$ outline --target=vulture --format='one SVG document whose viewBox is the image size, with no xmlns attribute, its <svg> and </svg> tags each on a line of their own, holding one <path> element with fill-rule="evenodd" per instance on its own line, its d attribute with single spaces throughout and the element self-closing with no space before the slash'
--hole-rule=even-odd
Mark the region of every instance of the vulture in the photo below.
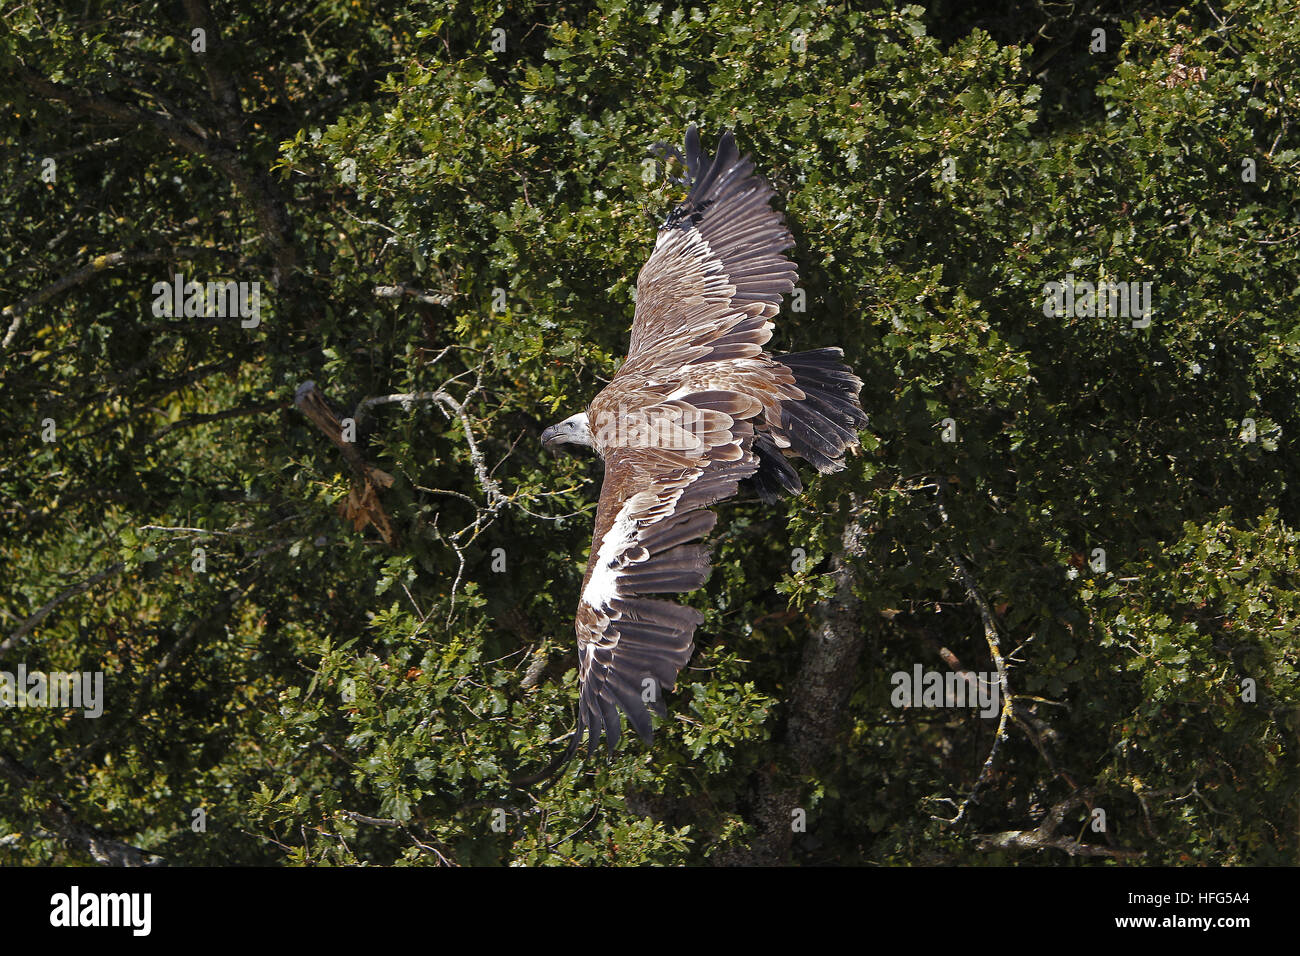
<svg viewBox="0 0 1300 956">
<path fill-rule="evenodd" d="M 698 130 L 693 124 L 686 133 L 684 161 L 690 193 L 660 227 L 654 249 L 638 276 L 630 344 L 624 365 L 584 411 L 544 430 L 540 442 L 549 450 L 568 444 L 592 447 L 605 463 L 589 558 L 575 618 L 580 686 L 578 718 L 568 753 L 574 753 L 585 733 L 592 756 L 603 734 L 611 757 L 621 736 L 620 709 L 642 740 L 652 742 L 651 712 L 666 717 L 664 697 L 691 656 L 701 612 L 658 596 L 700 589 L 709 574 L 709 554 L 701 542 L 718 520 L 709 506 L 737 494 L 743 483 L 767 503 L 804 490 L 789 457 L 802 458 L 822 474 L 841 470 L 867 419 L 860 402 L 861 381 L 843 362 L 843 350 L 835 347 L 782 355 L 766 351 L 782 298 L 796 287 L 796 267 L 782 252 L 795 244 L 782 216 L 769 205 L 774 191 L 754 173 L 751 159 L 739 155 L 732 132 L 723 132 L 713 157 L 703 154 Z"/>
</svg>

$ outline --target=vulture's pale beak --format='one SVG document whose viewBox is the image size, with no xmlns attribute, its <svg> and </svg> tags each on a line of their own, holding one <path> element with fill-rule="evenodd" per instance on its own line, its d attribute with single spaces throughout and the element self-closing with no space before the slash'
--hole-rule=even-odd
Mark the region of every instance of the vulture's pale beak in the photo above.
<svg viewBox="0 0 1300 956">
<path fill-rule="evenodd" d="M 556 450 L 555 446 L 563 442 L 557 441 L 563 429 L 563 424 L 558 424 L 547 427 L 541 434 L 540 440 L 543 447 L 552 452 Z"/>
</svg>

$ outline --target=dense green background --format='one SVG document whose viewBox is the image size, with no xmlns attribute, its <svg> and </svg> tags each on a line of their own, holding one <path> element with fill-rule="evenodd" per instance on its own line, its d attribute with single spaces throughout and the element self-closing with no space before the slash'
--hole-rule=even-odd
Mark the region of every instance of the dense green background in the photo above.
<svg viewBox="0 0 1300 956">
<path fill-rule="evenodd" d="M 0 669 L 104 670 L 109 702 L 99 721 L 52 710 L 0 710 L 0 862 L 339 863 L 1295 863 L 1300 845 L 1297 648 L 1300 569 L 1300 283 L 1300 20 L 1285 0 L 1235 0 L 1159 14 L 1143 3 L 1029 4 L 902 6 L 801 2 L 436 4 L 329 0 L 302 5 L 18 2 L 0 29 L 0 407 Z M 723 505 L 697 649 L 651 750 L 631 740 L 614 761 L 579 761 L 550 790 L 508 782 L 543 767 L 574 720 L 573 614 L 600 477 L 598 462 L 540 454 L 539 429 L 583 407 L 624 355 L 636 274 L 680 188 L 645 152 L 654 141 L 678 142 L 691 121 L 712 141 L 727 126 L 775 187 L 795 235 L 806 313 L 782 316 L 774 346 L 789 350 L 841 343 L 864 381 L 864 455 L 795 502 Z M 442 389 L 444 398 L 375 406 L 360 427 L 361 456 L 396 479 L 378 498 L 400 537 L 394 548 L 339 515 L 354 479 L 341 454 L 292 403 L 308 378 L 346 415 L 365 397 Z M 1005 738 L 981 779 L 999 724 L 966 710 L 895 710 L 888 675 L 914 667 L 992 670 L 984 617 L 996 630 L 1016 698 Z M 1044 318 L 1041 287 L 1068 274 L 1153 282 L 1155 310 L 1147 329 L 1113 318 Z M 152 285 L 174 274 L 262 282 L 262 324 L 152 316 Z M 820 739 L 787 731 L 824 623 L 837 613 L 859 641 Z M 377 297 L 374 287 L 404 282 L 428 299 Z M 806 833 L 768 825 L 805 809 Z M 841 545 L 854 518 L 861 546 Z"/>
</svg>

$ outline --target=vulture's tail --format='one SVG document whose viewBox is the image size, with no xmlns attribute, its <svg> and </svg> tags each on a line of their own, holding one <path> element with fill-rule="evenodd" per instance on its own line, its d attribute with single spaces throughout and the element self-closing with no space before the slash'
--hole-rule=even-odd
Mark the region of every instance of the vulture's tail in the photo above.
<svg viewBox="0 0 1300 956">
<path fill-rule="evenodd" d="M 805 459 L 822 473 L 837 471 L 845 467 L 844 457 L 846 449 L 859 446 L 858 433 L 869 421 L 860 401 L 861 380 L 843 362 L 843 349 L 832 347 L 773 357 L 794 373 L 796 384 L 806 394 L 804 399 L 783 401 L 779 426 L 769 423 L 770 433 L 787 438 L 790 452 Z M 761 496 L 777 496 L 780 490 L 796 494 L 801 488 L 797 475 L 770 438 L 763 434 L 762 441 L 756 440 L 754 448 L 760 459 L 760 470 L 755 476 L 755 485 Z"/>
</svg>

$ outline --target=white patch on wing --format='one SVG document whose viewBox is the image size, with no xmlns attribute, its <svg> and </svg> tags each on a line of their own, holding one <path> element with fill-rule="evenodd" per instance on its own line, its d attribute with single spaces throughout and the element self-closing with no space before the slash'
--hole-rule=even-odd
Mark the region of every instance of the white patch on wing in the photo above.
<svg viewBox="0 0 1300 956">
<path fill-rule="evenodd" d="M 632 516 L 638 511 L 644 519 L 649 511 L 652 515 L 651 524 L 673 513 L 685 489 L 698 475 L 699 471 L 693 471 L 688 479 L 672 489 L 666 498 L 647 490 L 631 496 L 624 504 L 600 544 L 595 565 L 582 595 L 582 601 L 594 610 L 607 611 L 615 597 L 621 596 L 618 586 L 619 569 L 615 566 L 622 554 L 635 545 L 639 519 Z"/>
<path fill-rule="evenodd" d="M 631 511 L 635 506 L 639 495 L 634 495 L 626 501 L 600 544 L 597 560 L 581 599 L 592 608 L 599 610 L 608 608 L 614 598 L 619 595 L 617 587 L 617 570 L 612 566 L 619 556 L 634 543 L 637 527 L 635 519 L 631 517 Z"/>
</svg>

